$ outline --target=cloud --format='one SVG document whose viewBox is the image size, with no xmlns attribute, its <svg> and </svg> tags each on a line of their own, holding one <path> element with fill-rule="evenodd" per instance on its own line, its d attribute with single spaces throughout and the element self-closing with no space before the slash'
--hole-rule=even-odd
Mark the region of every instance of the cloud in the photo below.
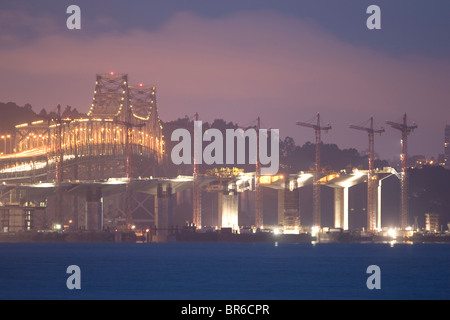
<svg viewBox="0 0 450 320">
<path fill-rule="evenodd" d="M 48 16 L 33 15 L 25 11 L 9 10 L 2 10 L 0 13 L 0 45 L 3 47 L 14 47 L 22 45 L 34 38 L 41 35 L 53 33 L 57 30 L 55 21 Z"/>
<path fill-rule="evenodd" d="M 137 29 L 120 32 L 104 32 L 91 35 L 84 32 L 68 31 L 41 33 L 39 37 L 30 43 L 0 49 L 0 66 L 3 82 L 8 78 L 13 80 L 3 84 L 0 93 L 4 99 L 46 107 L 63 101 L 86 112 L 92 100 L 95 73 L 128 73 L 130 82 L 157 85 L 159 110 L 164 121 L 199 112 L 205 121 L 221 118 L 242 123 L 250 122 L 258 116 L 269 126 L 280 129 L 280 134 L 294 136 L 300 143 L 312 139 L 312 133 L 295 126 L 295 121 L 312 118 L 319 110 L 334 127 L 325 140 L 347 147 L 355 145 L 364 148 L 367 140 L 363 136 L 348 130 L 348 124 L 366 120 L 373 114 L 381 126 L 387 118 L 400 118 L 405 111 L 419 123 L 418 137 L 423 141 L 433 135 L 436 142 L 429 143 L 425 148 L 412 143 L 410 147 L 435 153 L 440 147 L 445 117 L 449 117 L 448 104 L 450 97 L 447 88 L 450 78 L 450 64 L 448 60 L 433 61 L 417 56 L 392 57 L 383 52 L 346 43 L 323 29 L 312 21 L 296 19 L 269 11 L 260 11 L 235 14 L 220 18 L 210 19 L 183 12 L 176 14 L 156 31 Z M 398 139 L 390 133 L 386 138 L 379 138 L 379 145 L 388 146 L 380 151 L 382 155 L 397 153 Z M 114 18 L 100 17 L 97 23 L 114 24 Z M 50 22 L 49 31 L 54 28 Z"/>
</svg>

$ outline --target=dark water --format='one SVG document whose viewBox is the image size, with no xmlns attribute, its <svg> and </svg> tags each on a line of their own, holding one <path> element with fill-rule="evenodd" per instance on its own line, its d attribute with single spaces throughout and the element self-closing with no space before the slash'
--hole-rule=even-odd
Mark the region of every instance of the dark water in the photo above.
<svg viewBox="0 0 450 320">
<path fill-rule="evenodd" d="M 317 299 L 450 299 L 450 244 L 397 244 L 392 247 L 388 244 L 323 244 L 263 243 L 147 243 L 142 244 L 118 243 L 31 243 L 4 244 L 0 245 L 0 299 L 167 299 L 171 300 L 186 299 L 266 300 Z M 78 265 L 81 270 L 81 290 L 69 290 L 66 286 L 68 265 Z M 366 272 L 369 265 L 378 265 L 381 270 L 381 290 L 369 290 L 365 283 L 369 276 Z"/>
</svg>

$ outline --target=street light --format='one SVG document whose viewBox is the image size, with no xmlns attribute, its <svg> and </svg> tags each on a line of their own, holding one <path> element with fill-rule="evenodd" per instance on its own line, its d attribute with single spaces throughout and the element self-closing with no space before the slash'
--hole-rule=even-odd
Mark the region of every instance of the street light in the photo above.
<svg viewBox="0 0 450 320">
<path fill-rule="evenodd" d="M 10 145 L 8 151 L 8 153 L 11 153 L 11 134 L 10 136 L 9 134 L 6 136 L 9 140 L 10 138 L 9 142 L 10 140 Z"/>
<path fill-rule="evenodd" d="M 7 151 L 6 142 L 7 137 L 9 140 L 11 137 L 11 135 L 7 134 L 9 135 L 2 135 L 1 137 L 4 141 L 4 150 L 3 154 L 6 155 Z M 11 146 L 11 143 L 10 144 Z"/>
</svg>

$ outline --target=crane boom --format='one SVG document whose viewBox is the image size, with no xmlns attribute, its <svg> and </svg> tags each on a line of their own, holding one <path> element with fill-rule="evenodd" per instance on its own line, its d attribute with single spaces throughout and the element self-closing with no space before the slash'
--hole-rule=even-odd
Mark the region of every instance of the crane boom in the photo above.
<svg viewBox="0 0 450 320">
<path fill-rule="evenodd" d="M 348 126 L 352 129 L 354 129 L 368 132 L 369 133 L 376 133 L 380 134 L 384 132 L 385 132 L 385 130 L 384 128 L 377 130 L 372 129 L 374 128 L 368 128 L 360 126 L 352 125 Z"/>
</svg>

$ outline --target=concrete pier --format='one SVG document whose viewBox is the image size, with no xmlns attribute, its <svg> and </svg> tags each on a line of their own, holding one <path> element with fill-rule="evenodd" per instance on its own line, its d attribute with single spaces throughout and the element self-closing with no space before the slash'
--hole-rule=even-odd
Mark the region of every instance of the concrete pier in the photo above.
<svg viewBox="0 0 450 320">
<path fill-rule="evenodd" d="M 173 211 L 172 186 L 169 184 L 159 183 L 157 187 L 157 193 L 155 196 L 154 209 L 156 232 L 153 236 L 152 241 L 166 241 L 170 233 L 169 231 L 172 227 L 172 215 Z"/>
<path fill-rule="evenodd" d="M 286 189 L 278 190 L 278 224 L 283 225 L 285 233 L 295 233 L 299 231 L 301 226 L 300 212 L 299 207 L 299 197 L 298 190 L 294 189 L 295 190 Z"/>
<path fill-rule="evenodd" d="M 103 230 L 103 200 L 102 191 L 100 187 L 95 188 L 89 187 L 86 188 L 86 192 L 85 227 L 86 230 Z"/>
<path fill-rule="evenodd" d="M 233 190 L 227 192 L 218 192 L 218 219 L 220 227 L 225 228 L 231 228 L 235 230 L 239 229 L 238 219 L 239 207 L 239 197 L 238 193 Z"/>
<path fill-rule="evenodd" d="M 348 207 L 349 187 L 335 187 L 334 190 L 335 213 L 335 219 L 334 228 L 341 228 L 344 230 L 349 230 L 348 221 L 349 221 L 348 217 L 349 211 Z"/>
</svg>

